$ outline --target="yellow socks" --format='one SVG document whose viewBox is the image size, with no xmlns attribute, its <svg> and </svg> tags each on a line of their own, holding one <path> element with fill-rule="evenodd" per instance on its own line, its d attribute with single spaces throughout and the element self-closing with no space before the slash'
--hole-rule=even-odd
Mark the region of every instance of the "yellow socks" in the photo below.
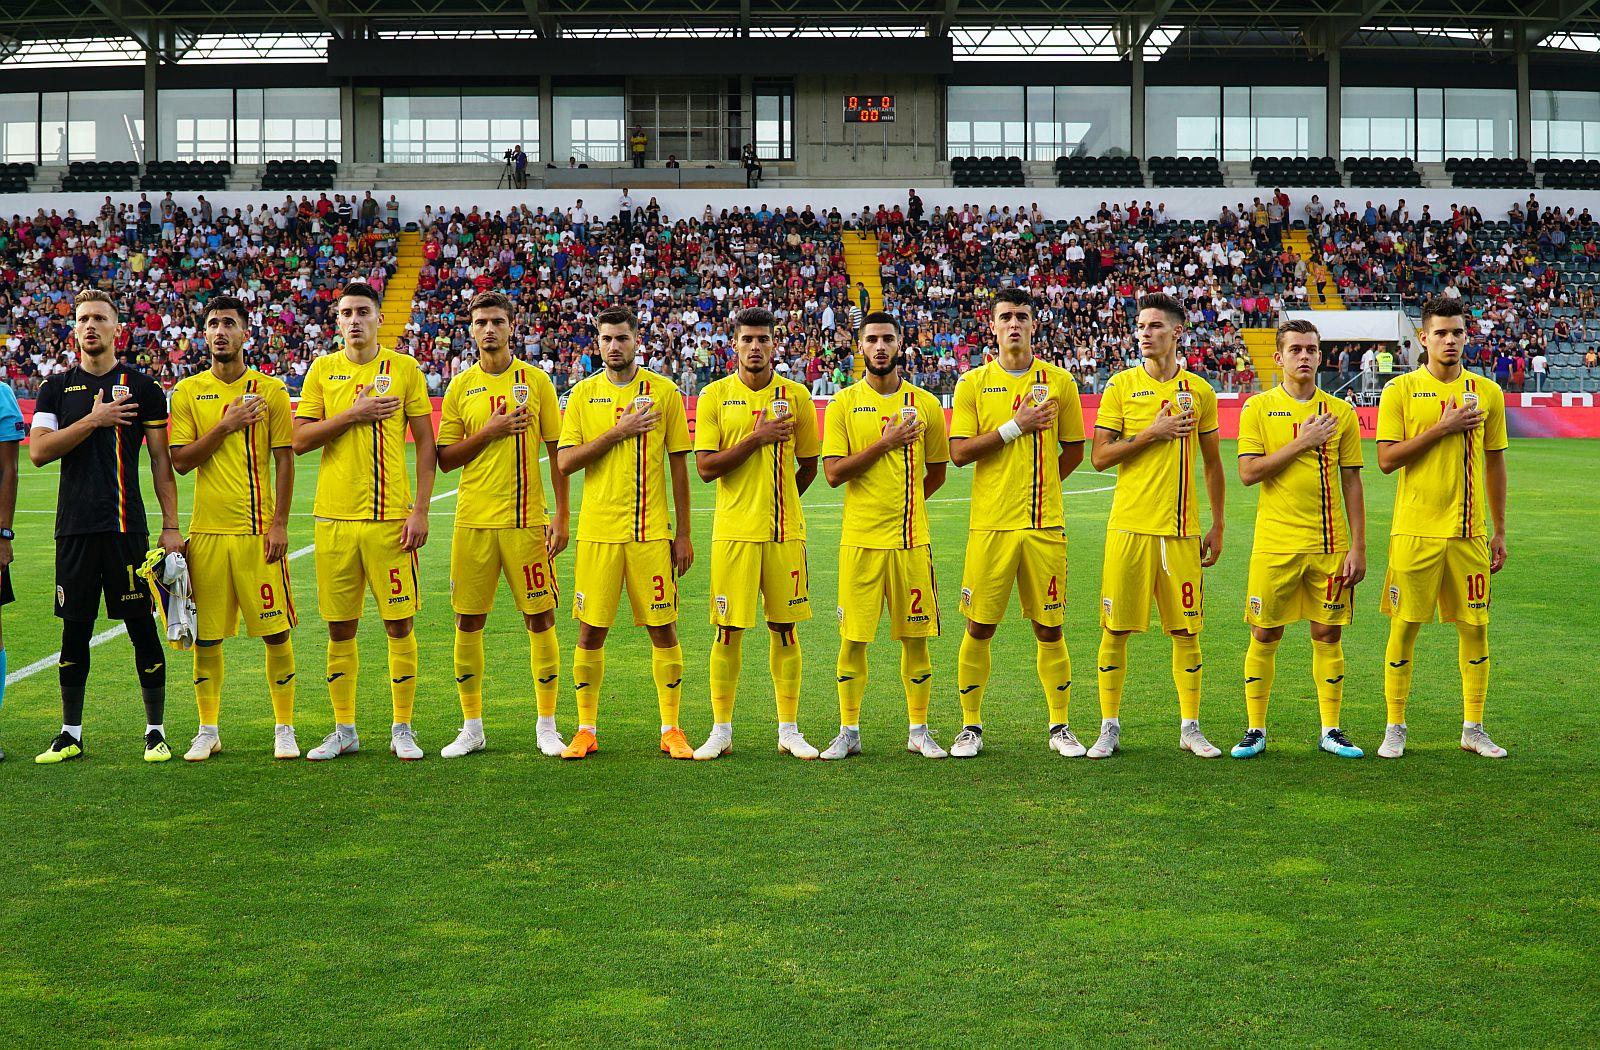
<svg viewBox="0 0 1600 1050">
<path fill-rule="evenodd" d="M 1387 712 L 1388 724 L 1404 724 L 1413 670 L 1413 650 L 1421 625 L 1393 616 L 1385 654 L 1385 693 Z"/>
<path fill-rule="evenodd" d="M 1104 630 L 1098 652 L 1098 690 L 1102 719 L 1119 719 L 1123 688 L 1126 672 L 1127 634 L 1117 634 Z"/>
<path fill-rule="evenodd" d="M 1268 706 L 1275 673 L 1275 659 L 1280 641 L 1262 642 L 1252 634 L 1244 661 L 1244 692 L 1247 709 L 1247 728 L 1265 730 Z"/>
<path fill-rule="evenodd" d="M 458 628 L 455 633 L 454 652 L 454 670 L 461 710 L 465 720 L 481 720 L 483 703 L 482 682 L 485 658 L 482 631 L 467 632 Z"/>
<path fill-rule="evenodd" d="M 529 631 L 531 673 L 533 677 L 539 717 L 552 717 L 556 715 L 559 690 L 560 657 L 556 632 L 553 627 L 545 631 Z"/>
<path fill-rule="evenodd" d="M 327 649 L 326 671 L 329 694 L 333 709 L 336 725 L 354 725 L 356 712 L 356 692 L 359 663 L 358 643 L 356 639 L 336 641 L 330 639 Z"/>
<path fill-rule="evenodd" d="M 285 636 L 285 641 L 276 645 L 266 644 L 266 669 L 269 693 L 276 723 L 282 725 L 292 725 L 294 721 L 296 664 L 292 638 Z"/>
<path fill-rule="evenodd" d="M 709 671 L 709 686 L 714 724 L 731 724 L 741 666 L 743 630 L 718 628 L 716 639 L 711 648 Z"/>
<path fill-rule="evenodd" d="M 222 646 L 220 642 L 213 645 L 196 645 L 193 651 L 194 673 L 193 679 L 200 724 L 204 726 L 214 726 L 218 724 L 223 676 L 223 661 Z"/>
<path fill-rule="evenodd" d="M 681 685 L 683 674 L 683 656 L 681 646 L 675 645 L 668 648 L 652 647 L 652 671 L 657 693 L 660 722 L 664 733 L 667 728 L 679 726 Z"/>
<path fill-rule="evenodd" d="M 1458 622 L 1458 660 L 1462 682 L 1464 722 L 1482 724 L 1491 664 L 1488 646 L 1487 625 L 1476 625 Z"/>
<path fill-rule="evenodd" d="M 900 670 L 906 696 L 909 725 L 924 727 L 927 723 L 931 692 L 932 667 L 927 638 L 906 638 L 901 641 L 902 649 Z"/>
<path fill-rule="evenodd" d="M 1201 700 L 1202 663 L 1200 643 L 1197 635 L 1189 634 L 1172 635 L 1172 671 L 1179 702 L 1180 716 L 1185 722 L 1198 720 Z"/>
<path fill-rule="evenodd" d="M 1051 642 L 1037 641 L 1036 668 L 1046 697 L 1051 725 L 1066 724 L 1069 720 L 1071 677 L 1071 667 L 1070 658 L 1064 638 Z"/>
<path fill-rule="evenodd" d="M 968 632 L 963 632 L 958 657 L 958 672 L 957 681 L 963 721 L 963 725 L 981 726 L 982 722 L 982 703 L 986 685 L 991 673 L 991 639 L 976 639 Z"/>
<path fill-rule="evenodd" d="M 775 690 L 779 725 L 796 723 L 797 719 L 802 672 L 802 655 L 797 633 L 792 625 L 780 631 L 770 631 L 769 667 Z"/>
<path fill-rule="evenodd" d="M 418 660 L 418 642 L 414 631 L 401 638 L 388 637 L 388 664 L 390 673 L 393 720 L 395 724 L 408 724 L 412 721 L 417 684 Z"/>
<path fill-rule="evenodd" d="M 601 685 L 603 681 L 605 664 L 604 649 L 591 650 L 576 646 L 574 651 L 573 673 L 579 728 L 596 728 Z"/>
<path fill-rule="evenodd" d="M 1322 726 L 1327 729 L 1340 727 L 1344 676 L 1346 664 L 1341 641 L 1322 642 L 1312 639 L 1312 667 L 1317 693 Z"/>
<path fill-rule="evenodd" d="M 859 726 L 861 706 L 868 678 L 867 643 L 842 639 L 836 666 L 837 685 L 841 726 Z"/>
</svg>

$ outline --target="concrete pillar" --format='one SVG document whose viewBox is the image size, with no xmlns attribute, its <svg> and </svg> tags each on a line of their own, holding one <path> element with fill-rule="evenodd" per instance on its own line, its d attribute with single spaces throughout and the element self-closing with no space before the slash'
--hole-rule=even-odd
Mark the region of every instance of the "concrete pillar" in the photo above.
<svg viewBox="0 0 1600 1050">
<path fill-rule="evenodd" d="M 143 91 L 143 113 L 144 131 L 143 136 L 144 162 L 161 159 L 158 154 L 158 102 L 157 71 L 159 63 L 158 51 L 147 49 L 145 55 Z"/>
<path fill-rule="evenodd" d="M 1336 164 L 1342 162 L 1342 82 L 1339 47 L 1332 47 L 1327 52 L 1328 73 L 1326 106 L 1327 118 L 1327 154 L 1335 159 Z"/>
<path fill-rule="evenodd" d="M 346 164 L 357 163 L 355 88 L 347 83 L 340 87 L 341 152 L 340 161 Z"/>
<path fill-rule="evenodd" d="M 1529 69 L 1529 55 L 1526 46 L 1519 46 L 1516 52 L 1516 148 L 1515 155 L 1525 160 L 1531 160 L 1533 142 L 1531 122 L 1531 95 Z"/>
<path fill-rule="evenodd" d="M 1135 48 L 1131 55 L 1130 126 L 1131 153 L 1140 158 L 1141 162 L 1148 160 L 1146 153 L 1145 114 L 1145 78 L 1142 48 Z"/>
<path fill-rule="evenodd" d="M 545 74 L 539 77 L 538 97 L 539 129 L 540 138 L 537 154 L 532 160 L 537 162 L 538 166 L 557 161 L 554 155 L 555 130 L 554 125 L 552 76 Z"/>
</svg>

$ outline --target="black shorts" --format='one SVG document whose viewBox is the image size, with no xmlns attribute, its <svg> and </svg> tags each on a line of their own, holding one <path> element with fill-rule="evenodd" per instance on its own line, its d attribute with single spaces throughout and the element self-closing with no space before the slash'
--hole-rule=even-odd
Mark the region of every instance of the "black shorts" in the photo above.
<svg viewBox="0 0 1600 1050">
<path fill-rule="evenodd" d="M 56 543 L 56 588 L 55 615 L 63 620 L 97 620 L 102 593 L 107 617 L 122 620 L 152 615 L 148 584 L 138 573 L 149 548 L 148 534 L 104 533 L 58 536 Z"/>
<path fill-rule="evenodd" d="M 13 603 L 15 599 L 9 565 L 0 567 L 0 606 Z"/>
</svg>

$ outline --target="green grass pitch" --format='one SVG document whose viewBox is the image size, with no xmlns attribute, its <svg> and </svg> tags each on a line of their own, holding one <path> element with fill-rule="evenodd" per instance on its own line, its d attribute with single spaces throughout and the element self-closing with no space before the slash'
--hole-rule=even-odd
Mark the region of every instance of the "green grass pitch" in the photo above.
<svg viewBox="0 0 1600 1050">
<path fill-rule="evenodd" d="M 986 710 L 988 750 L 976 762 L 929 762 L 907 754 L 895 646 L 880 635 L 864 715 L 865 757 L 828 766 L 778 756 L 763 638 L 747 643 L 734 757 L 711 765 L 660 759 L 645 634 L 624 625 L 612 633 L 597 759 L 570 765 L 537 756 L 525 637 L 504 593 L 489 625 L 488 753 L 448 764 L 435 756 L 458 728 L 447 577 L 452 498 L 438 499 L 423 563 L 422 678 L 415 724 L 430 759 L 405 765 L 387 756 L 383 642 L 373 613 L 363 628 L 360 720 L 369 751 L 332 764 L 274 763 L 259 643 L 230 641 L 221 756 L 200 766 L 140 762 L 141 712 L 125 639 L 95 649 L 84 761 L 47 769 L 30 762 L 59 725 L 53 670 L 9 689 L 0 728 L 10 758 L 0 765 L 0 1045 L 535 1043 L 1050 1045 L 1106 1040 L 1172 1043 L 1584 1044 L 1600 1022 L 1600 820 L 1592 639 L 1600 565 L 1593 484 L 1600 448 L 1595 442 L 1522 440 L 1511 446 L 1510 566 L 1495 580 L 1489 727 L 1512 756 L 1497 764 L 1458 751 L 1460 709 L 1453 629 L 1426 628 L 1420 643 L 1407 758 L 1343 762 L 1318 753 L 1305 628 L 1291 629 L 1280 653 L 1268 755 L 1248 763 L 1180 755 L 1167 642 L 1156 632 L 1132 641 L 1121 757 L 1098 765 L 1048 754 L 1030 631 L 1018 618 L 1001 626 Z M 1225 749 L 1242 731 L 1243 593 L 1255 498 L 1231 475 L 1225 555 L 1208 580 L 1204 726 Z M 1074 725 L 1090 736 L 1097 723 L 1094 670 L 1100 553 L 1112 478 L 1082 471 L 1067 482 Z M 5 641 L 13 671 L 56 650 L 50 534 L 58 474 L 23 469 L 13 605 L 5 611 Z M 836 728 L 834 578 L 842 495 L 820 482 L 807 496 L 815 620 L 801 629 L 806 664 L 801 726 L 821 746 Z M 1371 563 L 1348 641 L 1346 728 L 1372 755 L 1382 735 L 1380 582 L 1394 480 L 1367 470 Z M 953 681 L 960 618 L 956 611 L 971 472 L 955 470 L 930 510 L 945 601 L 932 717 L 947 746 L 959 724 Z M 685 726 L 696 744 L 708 727 L 706 601 L 711 491 L 696 484 L 696 566 L 684 582 Z M 311 557 L 297 560 L 300 743 L 313 745 L 330 726 Z M 186 655 L 173 656 L 168 731 L 180 753 L 196 725 Z M 302 461 L 290 549 L 310 544 L 314 463 Z M 562 731 L 572 730 L 570 613 L 562 609 Z"/>
</svg>

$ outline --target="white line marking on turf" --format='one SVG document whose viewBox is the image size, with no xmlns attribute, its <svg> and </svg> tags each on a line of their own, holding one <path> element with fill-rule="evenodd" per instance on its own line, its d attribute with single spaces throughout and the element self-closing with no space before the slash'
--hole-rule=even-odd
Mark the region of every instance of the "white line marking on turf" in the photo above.
<svg viewBox="0 0 1600 1050">
<path fill-rule="evenodd" d="M 58 664 L 60 655 L 59 651 L 7 675 L 5 683 L 8 687 L 33 676 Z M 90 643 L 92 649 L 126 633 L 126 628 L 123 624 L 92 636 Z M 288 554 L 287 559 L 292 561 L 301 558 L 315 550 L 315 543 L 307 545 Z M 430 501 L 430 505 L 457 494 L 460 489 L 456 488 L 444 493 L 434 495 Z"/>
</svg>

